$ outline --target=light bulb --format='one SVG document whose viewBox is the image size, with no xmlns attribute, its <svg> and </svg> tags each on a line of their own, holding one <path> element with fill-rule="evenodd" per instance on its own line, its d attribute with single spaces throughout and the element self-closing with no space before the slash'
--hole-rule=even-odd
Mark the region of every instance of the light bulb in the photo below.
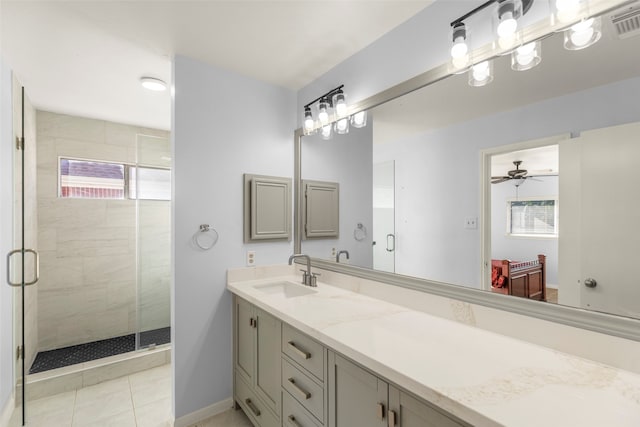
<svg viewBox="0 0 640 427">
<path fill-rule="evenodd" d="M 345 116 L 347 112 L 347 106 L 345 96 L 341 89 L 340 91 L 339 89 L 338 93 L 335 94 L 333 98 L 333 102 L 336 114 L 339 117 Z"/>
<path fill-rule="evenodd" d="M 321 101 L 319 104 L 319 109 L 318 118 L 320 122 L 320 123 L 324 125 L 328 123 L 329 119 L 329 115 L 327 109 L 327 105 L 326 101 Z"/>
<path fill-rule="evenodd" d="M 474 79 L 480 81 L 484 80 L 488 77 L 489 73 L 489 66 L 488 61 L 485 61 L 473 66 L 472 71 Z"/>
<path fill-rule="evenodd" d="M 327 140 L 331 138 L 332 131 L 331 133 L 332 128 L 331 124 L 327 124 L 321 128 L 321 135 L 322 139 Z"/>
<path fill-rule="evenodd" d="M 457 59 L 458 59 L 462 58 L 466 56 L 468 52 L 468 47 L 464 38 L 462 37 L 458 37 L 454 42 L 454 43 L 451 49 L 451 54 L 452 58 Z"/>
<path fill-rule="evenodd" d="M 335 127 L 336 133 L 340 134 L 344 134 L 348 133 L 349 129 L 349 122 L 348 118 L 345 118 L 338 120 L 335 125 Z"/>
<path fill-rule="evenodd" d="M 305 119 L 304 126 L 307 131 L 309 131 L 313 130 L 314 124 L 313 118 L 309 117 Z"/>
<path fill-rule="evenodd" d="M 577 16 L 579 10 L 580 0 L 556 0 L 555 4 L 556 14 L 558 21 L 563 22 L 568 22 L 574 20 Z"/>
<path fill-rule="evenodd" d="M 565 33 L 565 41 L 564 45 L 567 50 L 579 50 L 591 46 L 599 40 L 602 34 L 600 29 L 601 21 L 597 18 L 591 18 L 580 22 L 570 27 Z"/>
<path fill-rule="evenodd" d="M 531 69 L 540 63 L 542 59 L 540 54 L 541 52 L 541 45 L 540 41 L 535 41 L 519 47 L 512 52 L 512 62 L 511 66 L 513 70 L 520 71 Z"/>
<path fill-rule="evenodd" d="M 500 38 L 507 38 L 515 34 L 518 25 L 517 21 L 513 16 L 513 12 L 505 12 L 500 18 L 500 22 L 497 28 L 497 33 Z"/>
</svg>

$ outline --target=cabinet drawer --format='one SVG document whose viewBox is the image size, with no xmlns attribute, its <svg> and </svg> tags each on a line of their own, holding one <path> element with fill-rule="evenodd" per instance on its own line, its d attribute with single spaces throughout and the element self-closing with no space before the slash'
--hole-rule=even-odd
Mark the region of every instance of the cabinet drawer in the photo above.
<svg viewBox="0 0 640 427">
<path fill-rule="evenodd" d="M 236 371 L 235 378 L 235 398 L 247 415 L 261 427 L 279 427 L 280 423 L 273 413 L 268 410 L 266 405 L 259 399 L 245 382 L 242 377 Z"/>
<path fill-rule="evenodd" d="M 308 411 L 287 392 L 283 392 L 283 427 L 321 427 L 321 426 Z"/>
<path fill-rule="evenodd" d="M 282 363 L 282 387 L 292 395 L 297 401 L 320 421 L 324 422 L 325 395 L 323 387 L 319 385 L 307 375 L 283 358 Z"/>
<path fill-rule="evenodd" d="M 324 347 L 320 344 L 300 332 L 283 323 L 282 338 L 282 352 L 287 355 L 293 360 L 298 363 L 316 377 L 319 381 L 324 381 L 325 357 Z"/>
</svg>

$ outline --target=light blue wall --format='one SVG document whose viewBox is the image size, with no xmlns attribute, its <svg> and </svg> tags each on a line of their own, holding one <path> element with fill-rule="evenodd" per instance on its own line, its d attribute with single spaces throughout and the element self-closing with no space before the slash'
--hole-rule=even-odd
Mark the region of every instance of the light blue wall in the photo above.
<svg viewBox="0 0 640 427">
<path fill-rule="evenodd" d="M 5 61 L 0 56 L 0 254 L 4 255 L 12 249 L 13 195 L 12 191 L 13 187 L 12 173 L 13 169 L 13 151 L 12 98 L 12 73 Z M 0 264 L 0 396 L 0 414 L 10 398 L 13 387 L 13 369 L 12 330 L 13 326 L 12 305 L 12 292 L 10 287 L 5 284 L 6 273 L 6 264 L 3 260 Z"/>
<path fill-rule="evenodd" d="M 293 249 L 292 242 L 243 244 L 243 173 L 249 173 L 293 177 L 293 131 L 295 127 L 295 95 L 292 91 L 260 82 L 178 55 L 174 62 L 175 99 L 172 117 L 172 137 L 174 185 L 173 243 L 174 249 L 174 273 L 172 335 L 175 376 L 174 415 L 179 418 L 232 396 L 232 313 L 231 294 L 225 289 L 227 268 L 245 267 L 246 251 L 255 250 L 257 265 L 281 264 L 286 262 Z M 219 232 L 219 241 L 209 252 L 194 248 L 192 237 L 202 223 L 208 223 Z"/>
</svg>

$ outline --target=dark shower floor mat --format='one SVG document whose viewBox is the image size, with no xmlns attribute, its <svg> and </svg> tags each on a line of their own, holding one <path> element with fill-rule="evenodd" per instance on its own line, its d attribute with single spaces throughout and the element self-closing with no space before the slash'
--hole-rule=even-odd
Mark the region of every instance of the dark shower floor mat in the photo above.
<svg viewBox="0 0 640 427">
<path fill-rule="evenodd" d="M 135 334 L 128 335 L 81 344 L 53 350 L 38 352 L 29 372 L 31 374 L 72 365 L 119 354 L 130 352 L 135 350 Z M 170 327 L 141 332 L 140 335 L 140 347 L 143 348 L 153 344 L 158 345 L 165 344 L 170 342 Z"/>
</svg>

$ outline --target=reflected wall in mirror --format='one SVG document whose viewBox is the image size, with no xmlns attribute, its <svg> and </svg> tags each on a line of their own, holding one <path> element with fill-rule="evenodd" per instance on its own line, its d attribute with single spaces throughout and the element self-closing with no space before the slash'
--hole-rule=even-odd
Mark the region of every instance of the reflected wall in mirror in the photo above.
<svg viewBox="0 0 640 427">
<path fill-rule="evenodd" d="M 469 87 L 466 75 L 455 75 L 370 110 L 367 127 L 323 141 L 318 137 L 302 137 L 301 178 L 340 182 L 340 239 L 302 242 L 302 251 L 320 259 L 333 259 L 334 250 L 348 249 L 351 264 L 456 285 L 491 291 L 491 261 L 496 260 L 534 261 L 540 253 L 546 255 L 547 301 L 640 318 L 640 298 L 629 258 L 640 259 L 640 233 L 632 225 L 640 219 L 631 204 L 640 181 L 634 161 L 640 158 L 627 150 L 640 144 L 640 133 L 619 148 L 605 148 L 593 155 L 580 151 L 592 139 L 611 141 L 610 135 L 621 134 L 617 126 L 640 121 L 640 35 L 622 38 L 617 35 L 608 15 L 602 17 L 602 40 L 585 50 L 565 51 L 561 32 L 542 39 L 542 63 L 529 71 L 512 71 L 510 54 L 494 59 L 494 82 L 484 87 Z M 530 203 L 554 218 L 541 225 L 539 216 L 526 217 L 548 232 L 540 237 L 507 232 L 507 201 L 518 201 L 556 200 L 553 210 Z M 563 211 L 573 196 L 586 194 L 603 174 L 615 178 L 607 181 L 606 204 L 617 203 L 615 212 L 581 206 L 577 211 Z M 491 184 L 491 176 L 502 176 L 515 169 L 514 160 L 524 160 L 520 167 L 532 175 L 543 175 L 544 170 L 552 169 L 548 177 L 532 177 L 516 187 L 512 180 Z M 525 150 L 550 145 L 557 154 L 558 166 L 533 165 L 533 157 L 520 158 Z M 605 215 L 605 219 L 589 225 L 598 232 L 575 229 L 585 218 L 585 211 L 590 211 L 589 220 Z M 355 241 L 353 231 L 358 223 L 365 225 L 369 233 L 363 242 Z M 589 171 L 582 171 L 582 177 L 573 170 L 587 161 L 578 156 L 598 159 Z M 377 262 L 379 249 L 393 254 L 392 262 Z M 567 249 L 585 246 L 587 241 L 601 252 Z M 491 157 L 503 162 L 502 169 L 491 170 Z M 609 269 L 625 271 L 623 278 L 609 277 Z M 597 279 L 595 289 L 583 285 L 587 278 Z M 628 195 L 624 201 L 607 198 L 612 194 Z M 612 220 L 624 228 L 610 233 Z M 586 265 L 599 265 L 598 272 L 588 272 Z M 381 231 L 383 216 L 392 228 Z M 624 235 L 631 238 L 621 247 L 618 240 Z M 588 195 L 593 204 L 604 195 Z M 525 204 L 516 204 L 515 211 L 522 213 Z M 620 190 L 628 184 L 636 190 Z M 620 279 L 630 282 L 620 287 Z M 623 132 L 633 132 L 633 126 Z"/>
</svg>

